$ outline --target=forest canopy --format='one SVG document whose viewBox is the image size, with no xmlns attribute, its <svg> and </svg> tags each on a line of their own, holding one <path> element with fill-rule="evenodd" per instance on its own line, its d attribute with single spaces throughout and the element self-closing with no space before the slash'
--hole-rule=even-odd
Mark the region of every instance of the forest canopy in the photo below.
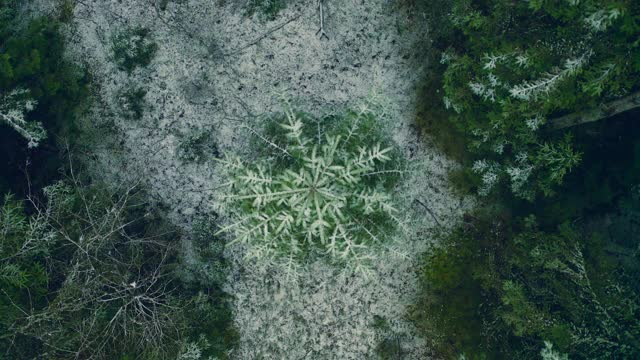
<svg viewBox="0 0 640 360">
<path fill-rule="evenodd" d="M 91 178 L 74 150 L 91 145 L 84 130 L 80 130 L 76 120 L 82 107 L 89 102 L 89 73 L 65 58 L 65 38 L 61 31 L 63 16 L 32 17 L 24 12 L 22 1 L 0 0 L 0 199 L 0 359 L 162 359 L 191 358 L 195 355 L 224 359 L 237 339 L 227 296 L 221 288 L 227 269 L 222 253 L 224 246 L 220 239 L 212 237 L 215 227 L 212 218 L 196 220 L 201 231 L 193 230 L 194 250 L 187 261 L 176 246 L 184 235 L 163 216 L 141 186 L 107 184 Z"/>
<path fill-rule="evenodd" d="M 497 358 L 552 359 L 633 359 L 640 356 L 640 290 L 637 280 L 640 276 L 640 192 L 640 128 L 637 123 L 637 108 L 615 116 L 615 112 L 588 119 L 600 121 L 558 126 L 553 122 L 568 114 L 580 114 L 616 101 L 634 98 L 640 87 L 640 4 L 634 1 L 530 1 L 526 2 L 458 0 L 446 3 L 451 14 L 437 17 L 442 22 L 436 47 L 440 49 L 440 63 L 432 67 L 433 78 L 440 80 L 442 108 L 439 119 L 449 125 L 431 126 L 433 136 L 462 137 L 463 169 L 450 174 L 453 187 L 481 195 L 481 206 L 466 215 L 462 224 L 440 234 L 442 242 L 426 252 L 421 273 L 422 295 L 410 312 L 414 321 L 444 358 L 487 359 Z"/>
<path fill-rule="evenodd" d="M 570 131 L 554 130 L 556 119 L 563 115 L 589 109 L 612 100 L 622 98 L 640 90 L 640 5 L 634 1 L 482 1 L 456 0 L 451 3 L 451 41 L 442 53 L 440 61 L 444 64 L 442 101 L 451 114 L 448 121 L 467 138 L 467 149 L 474 155 L 470 170 L 478 180 L 478 193 L 486 195 L 504 185 L 520 198 L 534 200 L 536 196 L 550 196 L 568 173 L 581 162 L 581 151 L 575 148 Z"/>
<path fill-rule="evenodd" d="M 299 358 L 461 359 L 640 359 L 640 100 L 640 2 L 633 0 L 405 0 L 393 2 L 246 0 L 236 2 L 200 0 L 56 1 L 0 0 L 0 359 L 186 360 Z"/>
<path fill-rule="evenodd" d="M 57 153 L 59 143 L 56 137 L 76 132 L 75 110 L 87 99 L 89 75 L 84 71 L 64 58 L 65 45 L 63 37 L 58 30 L 61 24 L 58 20 L 43 17 L 31 19 L 23 13 L 20 1 L 2 0 L 0 4 L 0 83 L 0 163 L 2 167 L 0 181 L 0 192 L 4 193 L 9 190 L 25 194 L 28 190 L 21 186 L 26 164 L 30 163 L 33 167 L 32 177 L 34 190 L 46 186 L 48 181 L 55 179 L 60 162 Z M 39 151 L 29 151 L 37 147 Z"/>
</svg>

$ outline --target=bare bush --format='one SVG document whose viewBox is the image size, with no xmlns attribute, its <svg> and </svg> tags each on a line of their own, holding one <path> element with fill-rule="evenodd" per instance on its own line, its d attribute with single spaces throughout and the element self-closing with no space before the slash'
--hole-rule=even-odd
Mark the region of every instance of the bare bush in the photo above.
<svg viewBox="0 0 640 360">
<path fill-rule="evenodd" d="M 36 337 L 44 343 L 50 357 L 59 358 L 94 359 L 111 358 L 129 353 L 157 359 L 166 358 L 179 348 L 183 328 L 181 320 L 183 301 L 172 294 L 178 289 L 172 280 L 171 260 L 175 255 L 175 250 L 170 241 L 176 233 L 165 226 L 149 211 L 148 204 L 143 203 L 137 186 L 113 188 L 98 186 L 83 187 L 77 178 L 72 177 L 69 181 L 58 183 L 45 189 L 48 200 L 45 205 L 31 199 L 37 213 L 35 217 L 41 225 L 49 228 L 48 235 L 55 237 L 58 248 L 50 260 L 50 267 L 56 269 L 52 281 L 62 281 L 45 308 L 29 312 L 16 328 L 18 332 Z"/>
</svg>

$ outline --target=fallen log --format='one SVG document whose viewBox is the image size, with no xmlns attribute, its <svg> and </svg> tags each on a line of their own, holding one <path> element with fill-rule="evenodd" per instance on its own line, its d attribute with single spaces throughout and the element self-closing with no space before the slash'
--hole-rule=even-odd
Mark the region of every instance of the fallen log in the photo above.
<svg viewBox="0 0 640 360">
<path fill-rule="evenodd" d="M 550 122 L 550 126 L 552 130 L 556 130 L 597 121 L 611 117 L 617 114 L 631 110 L 640 106 L 640 90 L 630 95 L 601 105 L 595 108 L 579 112 L 572 113 L 552 120 Z"/>
<path fill-rule="evenodd" d="M 317 31 L 316 36 L 320 33 L 319 39 L 321 40 L 323 37 L 329 40 L 329 38 L 324 29 L 324 9 L 323 0 L 318 0 L 319 14 L 319 30 Z"/>
</svg>

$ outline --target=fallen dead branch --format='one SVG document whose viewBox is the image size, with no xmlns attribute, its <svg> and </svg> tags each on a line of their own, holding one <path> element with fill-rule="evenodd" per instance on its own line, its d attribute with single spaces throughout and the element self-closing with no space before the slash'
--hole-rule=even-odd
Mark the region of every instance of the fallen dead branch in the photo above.
<svg viewBox="0 0 640 360">
<path fill-rule="evenodd" d="M 324 29 L 324 9 L 323 0 L 318 0 L 319 14 L 319 29 L 316 33 L 316 37 L 319 33 L 320 35 L 319 39 L 325 38 L 329 41 L 329 38 Z"/>
<path fill-rule="evenodd" d="M 265 38 L 277 31 L 281 29 L 290 23 L 298 19 L 301 15 L 299 14 L 292 17 L 286 21 L 275 27 L 266 32 L 254 40 L 244 45 L 237 49 L 230 52 L 224 54 L 224 56 L 234 56 L 239 54 L 248 48 L 255 45 L 261 41 Z"/>
</svg>

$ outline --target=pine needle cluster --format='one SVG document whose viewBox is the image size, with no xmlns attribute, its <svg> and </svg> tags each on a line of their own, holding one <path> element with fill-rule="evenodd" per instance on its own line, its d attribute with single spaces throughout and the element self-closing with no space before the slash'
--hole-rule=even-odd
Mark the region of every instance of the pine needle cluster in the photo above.
<svg viewBox="0 0 640 360">
<path fill-rule="evenodd" d="M 263 134 L 253 131 L 259 140 L 255 150 L 259 158 L 246 161 L 233 156 L 224 161 L 231 171 L 231 193 L 225 196 L 233 223 L 219 231 L 233 233 L 237 242 L 248 244 L 248 257 L 284 263 L 289 270 L 295 270 L 299 262 L 326 255 L 332 262 L 343 264 L 357 272 L 365 271 L 374 256 L 372 250 L 386 241 L 392 234 L 397 222 L 398 211 L 393 201 L 392 192 L 401 178 L 401 156 L 390 140 L 384 137 L 374 111 L 366 106 L 357 111 L 349 111 L 342 115 L 325 117 L 318 119 L 296 112 L 286 103 L 284 113 L 271 119 Z"/>
<path fill-rule="evenodd" d="M 628 59 L 640 58 L 637 43 L 640 27 L 628 25 L 638 23 L 640 8 L 635 3 L 610 0 L 587 0 L 558 2 L 537 0 L 515 2 L 511 1 L 450 0 L 450 26 L 454 29 L 440 43 L 455 44 L 443 51 L 440 62 L 443 66 L 443 106 L 450 110 L 449 123 L 465 137 L 467 149 L 475 162 L 469 176 L 470 182 L 480 195 L 504 194 L 503 189 L 508 186 L 515 197 L 531 201 L 540 196 L 548 197 L 556 195 L 566 176 L 581 164 L 581 153 L 572 138 L 564 136 L 557 126 L 563 116 L 597 108 L 604 103 L 625 97 L 639 90 L 640 63 Z"/>
<path fill-rule="evenodd" d="M 23 89 L 14 89 L 8 95 L 0 96 L 0 122 L 4 122 L 15 130 L 24 137 L 27 142 L 29 148 L 37 147 L 47 136 L 46 131 L 40 122 L 27 121 L 25 114 L 34 109 L 38 102 L 30 98 L 29 90 Z"/>
</svg>

